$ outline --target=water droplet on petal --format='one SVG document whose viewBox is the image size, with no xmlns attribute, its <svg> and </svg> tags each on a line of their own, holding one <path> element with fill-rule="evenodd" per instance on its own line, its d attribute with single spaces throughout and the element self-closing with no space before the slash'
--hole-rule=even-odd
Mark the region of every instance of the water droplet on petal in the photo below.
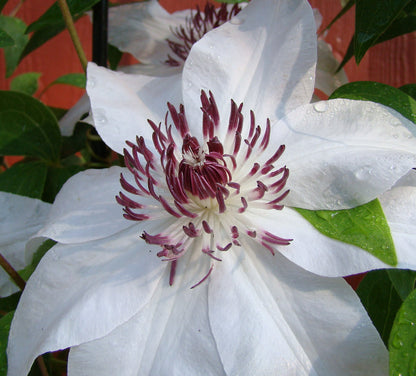
<svg viewBox="0 0 416 376">
<path fill-rule="evenodd" d="M 325 101 L 319 101 L 321 102 L 316 102 L 313 106 L 314 110 L 317 112 L 321 113 L 326 111 L 327 109 L 327 102 Z"/>
<path fill-rule="evenodd" d="M 355 177 L 359 180 L 364 180 L 369 177 L 372 173 L 372 172 L 371 168 L 365 167 L 363 167 L 361 168 L 355 172 Z"/>
<path fill-rule="evenodd" d="M 103 110 L 96 110 L 94 116 L 94 121 L 98 124 L 105 124 L 107 121 L 107 119 Z"/>
<path fill-rule="evenodd" d="M 90 77 L 89 76 L 88 81 L 87 83 L 89 88 L 94 88 L 96 84 L 96 82 L 95 77 Z"/>
<path fill-rule="evenodd" d="M 240 17 L 235 17 L 233 18 L 229 21 L 229 22 L 234 25 L 240 25 L 245 21 Z"/>
</svg>

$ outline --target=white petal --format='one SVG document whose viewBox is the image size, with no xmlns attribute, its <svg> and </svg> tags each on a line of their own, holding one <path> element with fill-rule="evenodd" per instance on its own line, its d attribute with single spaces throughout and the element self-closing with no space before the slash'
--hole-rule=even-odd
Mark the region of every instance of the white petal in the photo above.
<svg viewBox="0 0 416 376">
<path fill-rule="evenodd" d="M 316 45 L 315 26 L 312 11 L 306 1 L 298 0 L 287 1 L 271 0 L 256 0 L 247 5 L 240 13 L 229 22 L 208 33 L 193 46 L 183 71 L 183 97 L 191 124 L 196 124 L 200 127 L 202 115 L 199 109 L 200 90 L 211 90 L 217 103 L 222 121 L 226 123 L 228 119 L 230 100 L 234 99 L 236 103 L 244 102 L 245 115 L 252 108 L 260 125 L 265 123 L 267 117 L 273 118 L 278 117 L 302 104 L 310 102 L 313 90 L 316 55 Z"/>
<path fill-rule="evenodd" d="M 283 255 L 294 263 L 309 271 L 322 276 L 337 277 L 350 275 L 365 272 L 374 269 L 391 267 L 380 260 L 368 252 L 358 247 L 327 237 L 314 228 L 311 224 L 295 211 L 289 208 L 285 208 L 279 212 L 250 210 L 249 214 L 251 221 L 261 228 L 283 238 L 293 239 L 289 245 L 278 247 L 278 249 Z"/>
<path fill-rule="evenodd" d="M 120 154 L 126 146 L 125 140 L 135 141 L 136 136 L 142 136 L 146 139 L 151 139 L 151 128 L 146 119 L 151 119 L 157 124 L 164 121 L 168 101 L 177 107 L 181 101 L 180 76 L 176 75 L 165 77 L 153 77 L 138 75 L 130 75 L 109 70 L 90 63 L 87 72 L 87 92 L 90 98 L 93 117 L 96 129 L 107 145 Z"/>
<path fill-rule="evenodd" d="M 411 187 L 416 187 L 416 170 L 413 169 L 409 171 L 409 173 L 405 175 L 397 181 L 393 188 L 398 187 L 408 186 Z"/>
<path fill-rule="evenodd" d="M 318 277 L 297 267 L 278 254 L 273 257 L 266 249 L 253 249 L 257 254 L 230 251 L 216 267 L 212 275 L 209 287 L 209 314 L 211 326 L 227 376 L 238 375 L 338 375 L 388 375 L 388 354 L 380 338 L 355 293 L 342 279 L 333 279 Z"/>
<path fill-rule="evenodd" d="M 133 225 L 134 222 L 126 220 L 123 216 L 122 207 L 116 201 L 115 197 L 122 189 L 119 181 L 121 172 L 127 170 L 119 167 L 115 166 L 108 169 L 88 170 L 81 172 L 70 178 L 64 185 L 56 198 L 48 219 L 43 229 L 39 231 L 38 236 L 47 237 L 62 243 L 78 243 L 103 238 L 116 233 Z"/>
<path fill-rule="evenodd" d="M 322 40 L 318 40 L 318 46 L 317 61 L 315 83 L 315 88 L 320 90 L 327 95 L 331 95 L 334 90 L 348 82 L 348 80 L 344 70 L 342 69 L 336 73 L 340 63 L 336 60 L 333 54 L 331 46 L 327 43 Z"/>
<path fill-rule="evenodd" d="M 160 261 L 155 252 L 150 252 L 153 248 L 139 239 L 137 227 L 118 234 L 106 239 L 77 245 L 56 245 L 45 255 L 29 280 L 23 293 L 13 320 L 10 333 L 8 352 L 9 376 L 20 376 L 26 374 L 36 356 L 42 353 L 72 346 L 104 336 L 121 324 L 128 320 L 147 304 L 156 288 L 167 264 Z"/>
<path fill-rule="evenodd" d="M 141 63 L 154 63 L 162 65 L 168 70 L 169 66 L 162 64 L 168 59 L 168 55 L 171 51 L 166 39 L 176 40 L 172 32 L 175 28 L 185 23 L 186 16 L 190 16 L 190 11 L 183 11 L 170 14 L 162 8 L 156 0 L 146 2 L 127 4 L 109 8 L 109 43 L 114 45 L 124 52 L 128 52 L 135 56 Z"/>
<path fill-rule="evenodd" d="M 25 246 L 30 237 L 34 235 L 41 227 L 45 222 L 50 209 L 51 205 L 40 200 L 4 192 L 0 192 L 0 205 L 1 209 L 0 216 L 0 252 L 16 270 L 22 269 L 30 263 L 33 251 L 25 255 Z M 0 267 L 0 297 L 5 297 L 19 290 L 17 287 L 10 279 L 7 273 Z"/>
<path fill-rule="evenodd" d="M 59 125 L 61 132 L 62 136 L 71 136 L 73 132 L 75 126 L 78 121 L 80 121 L 81 117 L 86 114 L 90 112 L 90 102 L 87 94 L 84 94 L 72 108 L 68 110 L 65 114 L 59 121 Z"/>
<path fill-rule="evenodd" d="M 172 75 L 181 73 L 182 67 L 178 67 L 168 66 L 157 64 L 150 64 L 152 63 L 146 64 L 141 63 L 125 66 L 121 66 L 117 67 L 117 70 L 125 73 L 132 74 L 138 74 L 150 76 L 156 76 L 160 77 Z"/>
<path fill-rule="evenodd" d="M 287 186 L 291 191 L 285 202 L 287 206 L 301 207 L 309 209 L 339 209 L 358 206 L 375 198 L 393 186 L 396 181 L 416 165 L 416 133 L 414 124 L 390 108 L 371 102 L 338 99 L 311 104 L 300 107 L 272 127 L 271 139 L 277 144 L 286 144 L 286 150 L 277 163 L 289 167 L 290 175 Z"/>
<path fill-rule="evenodd" d="M 415 250 L 416 238 L 416 185 L 411 186 L 406 186 L 396 187 L 382 195 L 380 199 L 384 212 L 389 224 L 395 245 L 398 258 L 398 267 L 416 270 L 416 254 Z"/>
<path fill-rule="evenodd" d="M 318 30 L 322 23 L 322 16 L 317 8 L 313 8 L 313 13 L 315 21 L 316 26 L 316 30 Z"/>
<path fill-rule="evenodd" d="M 201 279 L 206 273 L 209 266 L 207 262 L 203 262 L 201 253 L 197 251 L 193 256 L 194 260 L 190 261 L 182 258 L 178 261 L 176 276 L 173 285 L 169 286 L 169 270 L 166 271 L 149 303 L 137 314 L 130 320 L 117 328 L 107 336 L 71 349 L 69 360 L 69 375 L 83 376 L 96 374 L 103 376 L 151 375 L 158 376 L 168 375 L 217 376 L 225 375 L 218 354 L 208 321 L 207 282 L 191 290 L 190 287 Z"/>
</svg>

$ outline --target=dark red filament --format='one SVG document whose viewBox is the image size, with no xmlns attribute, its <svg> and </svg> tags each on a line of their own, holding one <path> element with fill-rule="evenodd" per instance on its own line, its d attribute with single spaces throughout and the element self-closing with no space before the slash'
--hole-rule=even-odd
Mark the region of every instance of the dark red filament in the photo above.
<svg viewBox="0 0 416 376">
<path fill-rule="evenodd" d="M 155 235 L 144 232 L 141 237 L 146 243 L 160 247 L 157 256 L 171 263 L 169 283 L 173 284 L 178 259 L 184 255 L 195 239 L 201 237 L 201 252 L 215 261 L 222 261 L 214 254 L 218 251 L 226 252 L 235 246 L 242 246 L 247 239 L 255 239 L 274 255 L 276 246 L 288 245 L 292 239 L 285 239 L 260 229 L 247 229 L 246 219 L 240 221 L 239 216 L 246 212 L 255 201 L 266 209 L 280 210 L 284 207 L 281 202 L 290 192 L 285 187 L 290 171 L 285 167 L 275 168 L 274 164 L 281 156 L 285 149 L 284 145 L 279 146 L 265 162 L 258 162 L 255 156 L 263 154 L 270 143 L 271 127 L 269 119 L 263 133 L 260 126 L 256 126 L 254 112 L 250 113 L 249 129 L 244 139 L 242 106 L 232 101 L 225 144 L 229 150 L 224 151 L 224 145 L 216 136 L 220 122 L 218 110 L 212 93 L 201 92 L 202 128 L 204 141 L 202 145 L 195 137 L 191 136 L 183 105 L 177 109 L 169 103 L 164 125 L 147 120 L 153 131 L 152 136 L 153 147 L 149 148 L 143 137 L 136 137 L 135 142 L 126 142 L 131 151 L 124 149 L 125 164 L 131 175 L 128 180 L 122 173 L 120 179 L 121 185 L 125 192 L 120 192 L 116 199 L 123 208 L 125 218 L 134 221 L 145 221 L 153 218 L 154 212 L 149 210 L 149 200 L 158 202 L 150 204 L 152 208 L 158 208 L 157 216 L 181 221 L 173 231 L 165 229 Z M 225 229 L 221 222 L 220 215 L 226 212 L 230 197 L 234 217 L 228 217 L 227 221 L 234 219 L 234 224 Z M 204 205 L 209 206 L 212 214 L 202 219 Z M 218 223 L 207 223 L 211 215 L 218 216 Z M 214 230 L 217 226 L 221 227 L 220 240 L 216 238 Z M 212 264 L 205 277 L 193 287 L 197 286 L 210 276 L 212 269 Z M 236 171 L 240 177 L 238 182 L 231 181 Z M 200 210 L 195 208 L 194 202 L 198 202 Z M 173 124 L 168 123 L 168 114 Z M 161 182 L 161 175 L 166 180 Z M 238 166 L 238 163 L 249 165 Z M 241 175 L 242 169 L 247 171 Z M 212 206 L 213 201 L 217 206 Z"/>
<path fill-rule="evenodd" d="M 223 24 L 240 12 L 241 8 L 237 3 L 229 10 L 227 8 L 227 4 L 223 3 L 218 9 L 213 4 L 207 3 L 203 13 L 197 5 L 196 11 L 192 11 L 191 16 L 187 18 L 185 24 L 174 29 L 171 33 L 180 41 L 174 41 L 167 38 L 167 42 L 174 56 L 168 54 L 168 58 L 164 63 L 171 66 L 181 66 L 188 56 L 192 45 L 199 40 L 209 31 Z"/>
</svg>

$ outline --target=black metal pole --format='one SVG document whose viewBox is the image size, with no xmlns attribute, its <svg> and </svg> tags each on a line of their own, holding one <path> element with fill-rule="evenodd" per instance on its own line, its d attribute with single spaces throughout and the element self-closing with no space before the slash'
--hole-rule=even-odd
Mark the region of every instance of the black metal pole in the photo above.
<svg viewBox="0 0 416 376">
<path fill-rule="evenodd" d="M 108 38 L 108 0 L 102 0 L 94 6 L 93 9 L 93 62 L 101 66 L 107 67 L 108 50 L 107 52 Z"/>
<path fill-rule="evenodd" d="M 107 67 L 108 49 L 108 0 L 102 0 L 93 6 L 93 31 L 92 60 L 99 66 Z M 101 140 L 97 140 L 98 133 L 93 127 L 87 135 L 89 139 L 87 142 L 91 148 L 92 153 L 91 160 L 92 162 L 105 163 L 111 164 L 111 149 Z"/>
</svg>

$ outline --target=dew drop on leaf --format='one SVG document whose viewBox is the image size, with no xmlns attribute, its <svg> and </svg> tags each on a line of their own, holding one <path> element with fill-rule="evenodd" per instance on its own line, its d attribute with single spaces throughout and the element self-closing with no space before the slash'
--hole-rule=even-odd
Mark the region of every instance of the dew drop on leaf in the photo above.
<svg viewBox="0 0 416 376">
<path fill-rule="evenodd" d="M 391 344 L 395 349 L 399 349 L 403 346 L 403 342 L 399 334 L 395 334 L 394 338 L 393 339 Z"/>
</svg>

